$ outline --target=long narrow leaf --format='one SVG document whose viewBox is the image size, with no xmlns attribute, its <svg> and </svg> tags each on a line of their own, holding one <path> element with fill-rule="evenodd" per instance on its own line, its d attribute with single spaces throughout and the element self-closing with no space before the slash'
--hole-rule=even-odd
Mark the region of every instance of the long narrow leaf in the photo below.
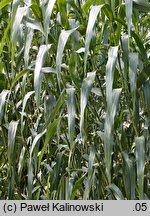
<svg viewBox="0 0 150 216">
<path fill-rule="evenodd" d="M 40 95 L 41 87 L 42 79 L 42 75 L 41 71 L 44 61 L 45 56 L 49 49 L 50 49 L 51 45 L 51 44 L 47 45 L 41 45 L 37 56 L 36 61 L 34 73 L 34 82 L 35 96 L 37 105 L 39 108 L 40 100 Z"/>
<path fill-rule="evenodd" d="M 144 93 L 147 106 L 149 119 L 150 119 L 150 83 L 148 80 L 144 85 Z"/>
<path fill-rule="evenodd" d="M 126 17 L 128 25 L 128 34 L 130 38 L 130 33 L 132 22 L 132 14 L 133 4 L 133 0 L 127 0 L 125 1 L 126 5 L 125 3 L 126 7 Z"/>
<path fill-rule="evenodd" d="M 6 100 L 6 98 L 9 92 L 9 90 L 3 90 L 0 94 L 0 125 L 1 125 L 4 112 L 4 107 Z"/>
<path fill-rule="evenodd" d="M 86 187 L 84 193 L 83 199 L 87 200 L 88 198 L 89 200 L 89 194 L 91 189 L 92 183 L 94 176 L 94 167 L 93 167 L 95 156 L 95 152 L 93 147 L 91 147 L 89 158 L 88 163 L 89 161 L 88 168 L 88 176 L 86 184 Z"/>
<path fill-rule="evenodd" d="M 85 110 L 88 100 L 92 87 L 92 85 L 95 79 L 96 73 L 97 72 L 91 72 L 87 74 L 87 78 L 84 79 L 82 85 L 81 90 L 80 105 L 81 112 L 80 116 L 81 114 L 80 121 L 80 129 L 81 137 L 84 141 L 84 116 Z"/>
<path fill-rule="evenodd" d="M 68 115 L 68 131 L 70 143 L 70 148 L 72 149 L 73 142 L 74 138 L 75 126 L 75 89 L 73 87 L 69 87 L 68 89 L 67 87 L 68 101 L 67 99 Z"/>
<path fill-rule="evenodd" d="M 51 123 L 47 131 L 45 141 L 43 147 L 39 156 L 38 165 L 38 169 L 40 167 L 41 161 L 43 157 L 45 151 L 49 141 L 51 140 L 52 136 L 54 136 L 56 131 L 56 128 L 61 119 L 61 117 L 59 118 L 54 120 L 54 122 L 52 122 L 52 125 Z"/>
<path fill-rule="evenodd" d="M 144 187 L 143 189 L 144 185 L 144 168 L 145 152 L 145 139 L 142 135 L 141 137 L 136 137 L 135 139 L 136 151 L 136 155 L 137 171 L 137 177 L 138 185 L 139 199 L 144 199 Z"/>
<path fill-rule="evenodd" d="M 31 95 L 34 94 L 34 91 L 30 91 L 32 92 L 28 92 L 25 96 L 23 102 L 22 110 L 21 117 L 21 132 L 23 132 L 23 120 L 24 112 L 26 105 L 27 102 Z"/>
<path fill-rule="evenodd" d="M 28 6 L 24 7 L 19 7 L 17 10 L 14 22 L 13 21 L 12 32 L 12 41 L 14 44 L 17 39 L 19 34 L 20 28 L 21 23 L 24 15 L 26 15 L 28 8 Z"/>
<path fill-rule="evenodd" d="M 126 193 L 127 199 L 135 200 L 133 199 L 135 199 L 135 195 L 136 181 L 136 176 L 135 163 L 133 159 L 130 159 L 127 153 L 123 152 L 123 177 Z"/>
<path fill-rule="evenodd" d="M 49 25 L 52 12 L 53 8 L 55 4 L 56 0 L 51 0 L 53 1 L 48 1 L 48 3 L 45 13 L 45 17 L 44 22 L 45 20 L 46 35 L 48 34 Z"/>
<path fill-rule="evenodd" d="M 118 54 L 118 46 L 114 47 L 111 47 L 109 50 L 108 57 L 108 61 L 106 67 L 106 98 L 108 106 L 109 107 L 111 107 L 112 97 L 112 91 L 114 76 L 114 72 L 116 65 L 117 58 Z"/>
<path fill-rule="evenodd" d="M 32 41 L 34 32 L 33 29 L 29 29 L 28 27 L 27 33 L 25 47 L 24 55 L 25 67 L 28 67 L 29 59 L 29 53 L 31 46 Z"/>
<path fill-rule="evenodd" d="M 102 7 L 102 5 L 100 6 L 93 6 L 91 9 L 89 17 L 88 24 L 86 32 L 85 50 L 84 55 L 84 74 L 86 71 L 86 66 L 88 54 L 91 40 L 93 35 L 93 29 L 96 22 L 97 17 Z"/>
<path fill-rule="evenodd" d="M 61 63 L 62 65 L 63 52 L 66 44 L 69 37 L 77 28 L 73 28 L 75 29 L 67 30 L 68 31 L 62 30 L 62 31 L 59 37 L 58 45 L 57 49 L 56 62 L 57 77 L 59 86 L 60 88 L 61 76 Z"/>
<path fill-rule="evenodd" d="M 15 157 L 15 143 L 16 133 L 18 125 L 18 121 L 12 121 L 9 123 L 8 132 L 8 160 L 11 165 L 14 163 Z"/>
<path fill-rule="evenodd" d="M 4 7 L 6 6 L 14 0 L 2 0 L 2 2 L 0 2 L 0 10 Z"/>
</svg>

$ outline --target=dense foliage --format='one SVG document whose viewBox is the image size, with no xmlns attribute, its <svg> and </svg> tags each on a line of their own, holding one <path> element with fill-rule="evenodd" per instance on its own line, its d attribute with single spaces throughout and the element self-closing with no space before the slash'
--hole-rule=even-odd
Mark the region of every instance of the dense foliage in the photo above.
<svg viewBox="0 0 150 216">
<path fill-rule="evenodd" d="M 148 199 L 150 195 L 148 184 L 150 176 L 150 63 L 150 34 L 149 30 L 150 24 L 150 3 L 144 0 L 32 0 L 1 0 L 0 5 L 0 195 L 1 199 Z"/>
</svg>

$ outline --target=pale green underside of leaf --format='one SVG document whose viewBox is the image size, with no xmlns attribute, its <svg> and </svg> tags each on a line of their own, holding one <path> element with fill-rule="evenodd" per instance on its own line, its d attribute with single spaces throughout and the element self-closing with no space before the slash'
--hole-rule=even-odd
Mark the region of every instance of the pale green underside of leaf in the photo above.
<svg viewBox="0 0 150 216">
<path fill-rule="evenodd" d="M 144 169 L 145 153 L 145 139 L 142 135 L 141 137 L 136 137 L 135 140 L 136 152 L 136 156 L 137 172 L 137 177 L 138 185 L 139 199 L 143 199 L 144 197 L 143 184 L 144 186 Z"/>
<path fill-rule="evenodd" d="M 16 133 L 18 125 L 18 121 L 12 121 L 9 123 L 8 132 L 8 160 L 10 165 L 13 165 L 15 158 L 15 143 Z"/>
<path fill-rule="evenodd" d="M 69 37 L 77 28 L 73 28 L 75 29 L 67 30 L 68 31 L 62 30 L 62 31 L 59 37 L 57 50 L 56 61 L 56 65 L 57 77 L 59 85 L 60 87 L 61 77 L 61 63 L 62 65 L 63 52 L 66 44 Z"/>
<path fill-rule="evenodd" d="M 4 107 L 6 100 L 7 95 L 9 94 L 9 90 L 3 90 L 0 94 L 0 124 L 1 124 L 4 112 Z"/>
<path fill-rule="evenodd" d="M 41 83 L 42 85 L 42 75 L 41 71 L 44 61 L 45 56 L 49 49 L 50 49 L 51 45 L 51 44 L 47 45 L 42 45 L 40 46 L 38 54 L 36 60 L 34 74 L 34 85 L 35 93 L 35 97 L 37 104 L 38 107 L 40 103 Z"/>
<path fill-rule="evenodd" d="M 93 82 L 94 82 L 96 74 L 96 72 L 90 72 L 87 74 L 87 78 L 84 79 L 82 85 L 81 90 L 80 105 L 80 129 L 81 137 L 84 141 L 84 116 L 85 110 L 88 100 L 91 90 Z"/>
<path fill-rule="evenodd" d="M 102 5 L 100 6 L 94 6 L 91 8 L 89 17 L 88 21 L 88 25 L 86 31 L 85 49 L 84 54 L 84 74 L 86 71 L 86 67 L 87 59 L 89 51 L 90 44 L 93 34 L 93 29 L 96 22 L 97 17 L 102 7 Z"/>
</svg>

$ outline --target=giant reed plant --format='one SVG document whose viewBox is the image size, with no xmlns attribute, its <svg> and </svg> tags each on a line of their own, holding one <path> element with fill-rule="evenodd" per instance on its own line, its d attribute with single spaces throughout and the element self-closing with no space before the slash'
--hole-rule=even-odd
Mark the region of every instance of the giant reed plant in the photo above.
<svg viewBox="0 0 150 216">
<path fill-rule="evenodd" d="M 1 0 L 0 5 L 0 195 L 1 199 L 148 199 L 150 195 L 148 183 L 150 176 L 150 79 L 150 67 L 149 58 L 150 34 L 149 30 L 150 12 L 150 4 L 145 0 L 120 0 L 114 1 L 104 0 Z"/>
</svg>

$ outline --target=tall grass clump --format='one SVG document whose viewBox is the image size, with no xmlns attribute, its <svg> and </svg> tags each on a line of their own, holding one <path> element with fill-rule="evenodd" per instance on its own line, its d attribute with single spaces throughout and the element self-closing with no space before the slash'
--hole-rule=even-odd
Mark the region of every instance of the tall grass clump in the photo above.
<svg viewBox="0 0 150 216">
<path fill-rule="evenodd" d="M 150 190 L 147 183 L 150 179 L 150 62 L 150 4 L 148 0 L 119 0 L 115 1 L 105 0 L 21 0 L 1 0 L 0 5 L 0 195 L 1 199 L 104 199 L 108 200 L 139 199 L 150 199 Z"/>
</svg>

